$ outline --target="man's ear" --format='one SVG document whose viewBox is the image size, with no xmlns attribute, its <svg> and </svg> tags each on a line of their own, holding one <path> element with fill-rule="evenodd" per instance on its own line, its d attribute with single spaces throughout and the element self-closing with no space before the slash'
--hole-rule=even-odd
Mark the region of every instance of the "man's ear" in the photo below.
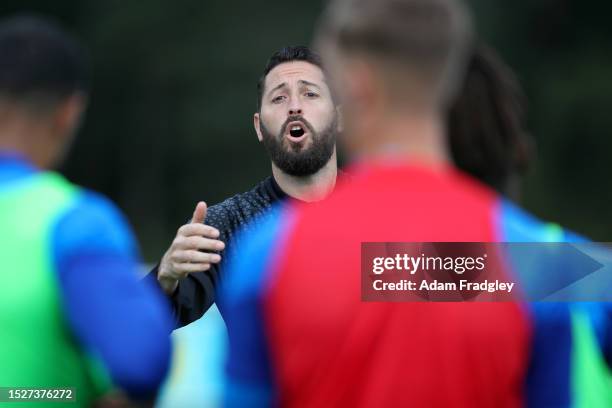
<svg viewBox="0 0 612 408">
<path fill-rule="evenodd" d="M 254 120 L 254 126 L 259 142 L 262 142 L 263 138 L 263 137 L 260 126 L 261 126 L 260 121 L 260 115 L 259 113 L 255 113 L 253 118 Z"/>
<path fill-rule="evenodd" d="M 350 70 L 348 67 L 344 73 L 344 87 L 346 94 L 346 100 L 351 100 L 349 114 L 352 125 L 354 120 L 360 123 L 359 127 L 363 129 L 367 127 L 369 132 L 376 128 L 378 119 L 387 113 L 386 108 L 386 96 L 384 93 L 384 85 L 380 81 L 379 74 L 372 66 L 365 61 L 361 60 L 356 60 L 351 63 Z"/>
<path fill-rule="evenodd" d="M 335 109 L 336 109 L 337 119 L 337 132 L 341 134 L 344 130 L 344 119 L 342 107 L 341 105 L 337 105 Z"/>
<path fill-rule="evenodd" d="M 52 124 L 54 130 L 53 134 L 57 135 L 62 138 L 70 138 L 80 125 L 87 102 L 87 97 L 83 94 L 79 93 L 75 93 L 59 104 L 53 115 Z"/>
<path fill-rule="evenodd" d="M 378 89 L 374 83 L 375 77 L 374 73 L 371 67 L 362 61 L 355 61 L 350 69 L 345 72 L 346 87 L 348 96 L 353 102 L 351 106 L 355 109 L 355 114 L 358 115 L 369 111 L 378 101 Z"/>
</svg>

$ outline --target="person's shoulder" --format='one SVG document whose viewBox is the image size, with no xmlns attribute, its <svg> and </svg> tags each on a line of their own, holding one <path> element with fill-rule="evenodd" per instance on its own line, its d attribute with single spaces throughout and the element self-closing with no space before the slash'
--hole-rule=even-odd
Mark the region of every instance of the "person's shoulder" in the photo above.
<svg viewBox="0 0 612 408">
<path fill-rule="evenodd" d="M 38 182 L 46 195 L 52 194 L 55 196 L 61 196 L 70 198 L 64 208 L 64 216 L 69 216 L 77 213 L 81 216 L 105 221 L 121 219 L 122 217 L 120 212 L 113 202 L 102 194 L 73 183 L 68 180 L 62 175 L 52 171 L 37 173 L 33 180 L 34 182 Z M 41 194 L 37 190 L 36 194 Z"/>
<path fill-rule="evenodd" d="M 70 248 L 83 247 L 89 250 L 100 249 L 111 250 L 129 253 L 136 252 L 136 246 L 132 231 L 126 219 L 120 210 L 111 200 L 99 193 L 79 187 L 72 203 L 59 218 L 54 229 L 56 239 L 63 248 Z"/>
<path fill-rule="evenodd" d="M 269 179 L 264 179 L 248 191 L 236 194 L 228 198 L 223 201 L 208 208 L 206 220 L 206 224 L 218 228 L 235 228 L 236 226 L 245 222 L 250 218 L 268 209 L 272 203 L 265 186 Z"/>
<path fill-rule="evenodd" d="M 117 206 L 108 198 L 102 194 L 88 189 L 80 188 L 74 206 L 73 211 L 78 211 L 84 216 L 88 217 L 92 220 L 97 220 L 104 223 L 119 222 L 125 222 L 125 219 L 122 213 Z"/>
<path fill-rule="evenodd" d="M 555 223 L 544 221 L 509 200 L 504 198 L 499 198 L 498 227 L 504 241 L 513 242 L 583 242 L 588 241 L 588 239 Z"/>
<path fill-rule="evenodd" d="M 268 189 L 268 185 L 270 182 L 271 177 L 268 177 L 259 182 L 249 190 L 241 193 L 236 194 L 223 202 L 230 208 L 249 209 L 260 209 L 264 207 L 267 208 L 271 206 L 271 198 Z"/>
</svg>

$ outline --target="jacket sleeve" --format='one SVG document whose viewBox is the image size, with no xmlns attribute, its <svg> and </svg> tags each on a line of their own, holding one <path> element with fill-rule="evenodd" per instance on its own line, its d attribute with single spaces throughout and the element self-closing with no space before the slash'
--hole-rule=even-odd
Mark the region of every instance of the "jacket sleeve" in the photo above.
<svg viewBox="0 0 612 408">
<path fill-rule="evenodd" d="M 222 267 L 222 264 L 218 265 L 212 265 L 208 271 L 192 273 L 180 281 L 178 286 L 174 293 L 168 297 L 171 303 L 176 329 L 185 326 L 201 318 L 209 309 L 215 301 L 215 295 L 218 284 L 219 271 Z M 157 279 L 159 263 L 149 273 L 144 280 L 149 280 L 159 287 Z"/>
</svg>

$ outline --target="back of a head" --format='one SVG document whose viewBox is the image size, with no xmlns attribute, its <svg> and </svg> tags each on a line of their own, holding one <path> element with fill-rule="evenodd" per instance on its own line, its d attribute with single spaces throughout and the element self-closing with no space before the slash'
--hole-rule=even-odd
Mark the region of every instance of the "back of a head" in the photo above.
<svg viewBox="0 0 612 408">
<path fill-rule="evenodd" d="M 323 48 L 332 46 L 335 54 L 342 56 L 358 56 L 368 58 L 383 70 L 381 77 L 392 95 L 396 96 L 398 101 L 419 102 L 432 102 L 438 107 L 443 107 L 453 95 L 462 76 L 472 36 L 471 20 L 468 12 L 459 0 L 332 0 L 321 20 L 318 32 L 318 42 Z"/>
<path fill-rule="evenodd" d="M 78 92 L 86 93 L 88 84 L 88 72 L 84 50 L 55 23 L 42 18 L 24 15 L 6 18 L 0 21 L 0 101 L 18 105 L 36 113 L 51 108 L 69 96 Z"/>
<path fill-rule="evenodd" d="M 518 194 L 520 178 L 526 172 L 533 154 L 533 139 L 526 129 L 525 110 L 525 97 L 514 73 L 491 48 L 481 44 L 476 48 L 469 62 L 466 75 L 457 97 L 451 106 L 448 123 L 449 142 L 453 158 L 458 167 L 501 193 L 515 198 Z"/>
</svg>

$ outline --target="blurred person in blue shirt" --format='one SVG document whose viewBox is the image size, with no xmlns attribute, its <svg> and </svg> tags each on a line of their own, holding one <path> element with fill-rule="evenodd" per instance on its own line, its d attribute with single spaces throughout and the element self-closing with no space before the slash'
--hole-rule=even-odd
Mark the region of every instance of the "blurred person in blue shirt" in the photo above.
<svg viewBox="0 0 612 408">
<path fill-rule="evenodd" d="M 135 399 L 151 399 L 168 370 L 171 346 L 169 334 L 173 327 L 169 308 L 162 294 L 152 285 L 140 281 L 137 274 L 139 256 L 132 232 L 119 210 L 105 197 L 75 186 L 50 169 L 59 163 L 79 125 L 88 98 L 88 73 L 85 51 L 57 25 L 45 19 L 29 16 L 16 16 L 0 21 L 0 231 L 0 258 L 2 262 L 0 293 L 0 356 L 3 366 L 0 372 L 0 387 L 71 387 L 75 389 L 76 405 L 87 406 L 116 386 Z"/>
</svg>

